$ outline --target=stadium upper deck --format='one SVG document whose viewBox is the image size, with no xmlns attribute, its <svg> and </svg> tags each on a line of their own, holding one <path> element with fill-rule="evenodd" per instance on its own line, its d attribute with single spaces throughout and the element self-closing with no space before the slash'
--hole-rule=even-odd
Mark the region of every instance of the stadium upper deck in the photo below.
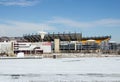
<svg viewBox="0 0 120 82">
<path fill-rule="evenodd" d="M 111 38 L 111 36 L 106 36 L 92 37 L 82 37 L 82 33 L 60 33 L 54 34 L 56 33 L 48 34 L 50 33 L 46 34 L 43 40 L 44 41 L 50 41 L 50 42 L 57 38 L 58 39 L 60 39 L 60 41 L 82 41 L 80 42 L 84 43 L 89 40 L 94 40 L 97 42 L 95 43 L 100 43 L 102 41 L 106 40 L 110 40 Z M 26 39 L 28 42 L 37 42 L 42 41 L 41 36 L 38 34 L 35 34 L 31 35 L 25 35 L 23 36 L 25 40 Z"/>
</svg>

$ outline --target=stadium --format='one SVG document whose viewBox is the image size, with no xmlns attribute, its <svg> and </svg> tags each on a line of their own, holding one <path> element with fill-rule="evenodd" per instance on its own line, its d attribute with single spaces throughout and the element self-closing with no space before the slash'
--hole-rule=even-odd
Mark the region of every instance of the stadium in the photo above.
<svg viewBox="0 0 120 82">
<path fill-rule="evenodd" d="M 45 34 L 44 38 L 42 39 L 40 34 L 26 35 L 23 36 L 25 40 L 27 40 L 29 42 L 43 42 L 41 41 L 46 42 L 50 42 L 51 44 L 51 48 L 52 52 L 58 53 L 61 52 L 61 53 L 63 52 L 67 53 L 66 52 L 68 53 L 75 52 L 97 52 L 101 49 L 100 48 L 101 43 L 105 43 L 107 44 L 111 38 L 111 36 L 107 36 L 91 37 L 82 37 L 82 33 L 55 33 L 57 34 L 53 33 L 51 34 L 47 33 L 49 34 Z"/>
<path fill-rule="evenodd" d="M 120 45 L 114 42 L 110 42 L 111 36 L 102 36 L 84 37 L 83 38 L 82 33 L 64 33 L 53 33 L 40 32 L 36 34 L 24 34 L 23 37 L 1 37 L 0 40 L 0 55 L 2 56 L 6 54 L 8 55 L 6 56 L 16 55 L 20 52 L 22 52 L 26 55 L 39 55 L 44 54 L 61 53 L 101 53 L 105 54 L 112 53 L 116 53 L 118 54 L 120 50 Z"/>
</svg>

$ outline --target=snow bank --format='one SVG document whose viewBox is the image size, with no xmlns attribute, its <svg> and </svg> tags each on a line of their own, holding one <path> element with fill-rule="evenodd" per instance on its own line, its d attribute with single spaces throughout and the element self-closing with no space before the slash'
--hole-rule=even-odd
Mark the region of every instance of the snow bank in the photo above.
<svg viewBox="0 0 120 82">
<path fill-rule="evenodd" d="M 68 82 L 76 80 L 82 81 L 86 81 L 93 82 L 100 81 L 104 82 L 105 81 L 109 82 L 116 81 L 120 81 L 120 57 L 97 57 L 99 58 L 94 57 L 92 58 L 67 58 L 51 59 L 47 58 L 43 59 L 22 59 L 16 60 L 18 59 L 10 60 L 0 60 L 0 81 L 1 79 L 5 80 L 2 82 L 14 82 L 9 80 L 11 80 L 11 78 L 7 79 L 5 78 L 8 78 L 10 76 L 15 75 L 21 75 L 19 79 L 25 82 L 36 81 L 38 80 L 38 82 L 42 81 L 53 82 L 60 82 L 56 80 L 66 80 L 65 82 L 69 81 Z M 8 75 L 7 77 L 5 76 Z M 17 81 L 20 82 L 22 81 Z M 16 80 L 15 82 L 17 82 Z"/>
<path fill-rule="evenodd" d="M 19 52 L 18 54 L 17 52 L 17 57 L 24 57 L 24 53 L 23 52 Z"/>
</svg>

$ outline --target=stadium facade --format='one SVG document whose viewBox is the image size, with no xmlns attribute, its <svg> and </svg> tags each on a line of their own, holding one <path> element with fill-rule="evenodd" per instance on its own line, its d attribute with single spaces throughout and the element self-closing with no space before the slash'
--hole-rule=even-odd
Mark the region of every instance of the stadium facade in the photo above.
<svg viewBox="0 0 120 82">
<path fill-rule="evenodd" d="M 100 53 L 98 52 L 106 53 L 113 52 L 117 50 L 118 50 L 118 45 L 117 47 L 116 43 L 110 43 L 109 41 L 111 38 L 111 36 L 107 36 L 89 37 L 82 37 L 82 33 L 50 33 L 46 34 L 45 33 L 44 39 L 43 37 L 42 39 L 40 34 L 32 34 L 27 35 L 27 34 L 22 37 L 9 39 L 8 37 L 3 39 L 0 39 L 1 40 L 0 45 L 0 51 L 1 55 L 8 54 L 8 55 L 12 54 L 16 54 L 20 52 L 24 52 L 24 54 L 28 55 L 32 54 L 32 55 L 36 54 L 49 53 Z"/>
<path fill-rule="evenodd" d="M 82 37 L 82 33 L 60 33 L 54 34 L 56 33 L 48 34 L 50 33 L 46 34 L 43 40 L 45 42 L 50 42 L 51 44 L 51 48 L 52 52 L 59 53 L 59 52 L 63 53 L 63 52 L 67 53 L 66 52 L 70 53 L 73 52 L 71 53 L 76 52 L 98 52 L 100 51 L 100 47 L 102 43 L 107 44 L 111 38 L 111 36 L 107 36 L 91 37 Z M 33 35 L 35 34 L 31 35 L 25 35 L 23 36 L 24 38 L 25 39 L 29 42 L 41 42 L 42 40 L 40 35 L 38 34 Z"/>
</svg>

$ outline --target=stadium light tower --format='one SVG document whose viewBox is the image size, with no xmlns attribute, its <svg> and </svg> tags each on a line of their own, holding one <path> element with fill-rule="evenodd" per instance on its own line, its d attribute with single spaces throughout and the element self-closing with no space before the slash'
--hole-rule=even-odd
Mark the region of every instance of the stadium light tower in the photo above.
<svg viewBox="0 0 120 82">
<path fill-rule="evenodd" d="M 40 31 L 38 33 L 41 37 L 42 42 L 41 42 L 43 46 L 43 41 L 44 37 L 46 34 L 46 32 Z M 43 56 L 43 55 L 42 54 L 42 56 Z"/>
<path fill-rule="evenodd" d="M 41 31 L 38 32 L 40 35 L 43 43 L 44 36 L 48 33 Z"/>
<path fill-rule="evenodd" d="M 42 43 L 44 38 L 44 37 L 47 33 L 42 30 L 46 27 L 46 25 L 41 25 L 41 29 L 42 28 L 41 30 L 43 31 L 38 31 L 38 33 L 41 37 Z"/>
</svg>

